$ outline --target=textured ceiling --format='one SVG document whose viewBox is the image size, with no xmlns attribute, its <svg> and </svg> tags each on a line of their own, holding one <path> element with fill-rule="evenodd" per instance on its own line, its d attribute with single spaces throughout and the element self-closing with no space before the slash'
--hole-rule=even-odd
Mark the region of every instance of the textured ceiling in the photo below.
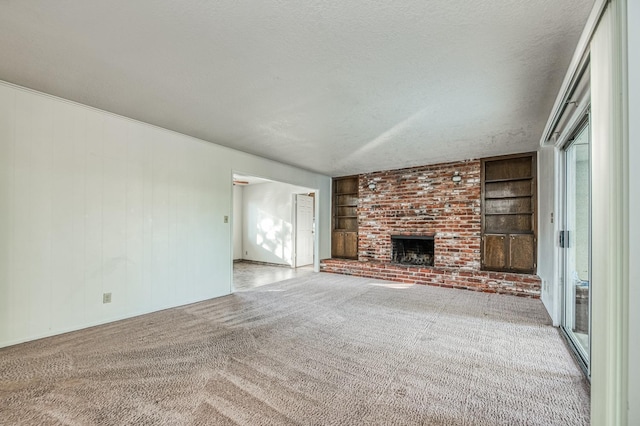
<svg viewBox="0 0 640 426">
<path fill-rule="evenodd" d="M 390 0 L 384 1 L 346 0 L 185 0 L 179 1 L 135 0 L 7 0 L 0 2 L 0 79 L 21 85 L 234 148 L 334 176 L 532 150 L 535 149 L 593 0 L 480 1 L 458 0 Z"/>
</svg>

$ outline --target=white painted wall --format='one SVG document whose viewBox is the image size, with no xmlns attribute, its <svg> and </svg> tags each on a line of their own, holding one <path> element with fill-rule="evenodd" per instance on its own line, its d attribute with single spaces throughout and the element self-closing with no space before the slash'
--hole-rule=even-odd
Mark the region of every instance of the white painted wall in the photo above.
<svg viewBox="0 0 640 426">
<path fill-rule="evenodd" d="M 233 212 L 232 216 L 233 232 L 233 259 L 236 260 L 242 259 L 243 247 L 243 187 L 239 185 L 235 185 L 233 188 Z"/>
<path fill-rule="evenodd" d="M 277 182 L 270 182 L 245 186 L 243 197 L 243 248 L 244 252 L 243 259 L 248 260 L 287 265 L 293 266 L 294 238 L 294 223 L 293 194 L 310 192 L 310 189 Z"/>
<path fill-rule="evenodd" d="M 318 189 L 318 249 L 321 258 L 330 257 L 330 178 L 216 145 L 84 106 L 0 82 L 0 347 L 230 293 L 232 260 L 230 224 L 224 224 L 223 217 L 231 214 L 232 171 L 236 170 Z M 103 292 L 112 292 L 112 304 L 102 304 Z"/>
<path fill-rule="evenodd" d="M 640 366 L 638 362 L 640 355 L 640 223 L 637 219 L 640 211 L 640 190 L 638 186 L 640 179 L 640 84 L 638 77 L 640 73 L 640 16 L 640 2 L 630 0 L 627 4 L 628 56 L 628 73 L 629 153 L 629 229 L 629 295 L 628 299 L 629 307 L 628 330 L 629 370 L 628 390 L 629 402 L 628 425 L 640 425 Z"/>
<path fill-rule="evenodd" d="M 556 224 L 554 223 L 557 219 L 554 209 L 555 187 L 555 163 L 556 149 L 552 147 L 539 148 L 538 157 L 538 263 L 537 272 L 542 280 L 543 285 L 541 299 L 548 311 L 555 325 L 559 325 L 559 312 L 557 298 L 559 293 L 556 275 Z M 554 214 L 553 223 L 551 218 Z"/>
</svg>

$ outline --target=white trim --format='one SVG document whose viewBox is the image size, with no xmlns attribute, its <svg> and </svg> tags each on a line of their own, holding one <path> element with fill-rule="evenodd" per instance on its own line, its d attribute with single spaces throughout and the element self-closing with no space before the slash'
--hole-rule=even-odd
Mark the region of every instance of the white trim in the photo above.
<svg viewBox="0 0 640 426">
<path fill-rule="evenodd" d="M 624 84 L 623 89 L 623 103 L 627 108 L 623 117 L 626 121 L 625 132 L 626 143 L 628 148 L 627 155 L 628 176 L 626 181 L 628 198 L 627 213 L 627 219 L 636 216 L 640 210 L 640 190 L 636 187 L 640 179 L 640 149 L 640 82 L 637 77 L 640 73 L 640 28 L 637 24 L 640 20 L 640 1 L 628 1 L 626 11 L 626 37 L 622 37 L 625 43 L 622 47 L 626 53 L 626 63 L 623 67 Z M 640 366 L 636 360 L 640 359 L 640 307 L 640 265 L 638 261 L 640 257 L 640 224 L 635 220 L 629 220 L 628 227 L 629 244 L 626 258 L 628 270 L 628 308 L 627 339 L 628 345 L 627 352 L 628 372 L 627 376 L 628 384 L 628 425 L 640 425 L 640 370 Z"/>
<path fill-rule="evenodd" d="M 567 101 L 568 94 L 576 83 L 576 79 L 582 69 L 584 56 L 589 50 L 589 44 L 606 5 L 609 0 L 596 0 L 580 37 L 559 92 L 544 129 L 540 142 L 540 146 L 546 146 L 551 138 L 551 134 L 562 111 L 562 108 Z"/>
<path fill-rule="evenodd" d="M 628 267 L 628 167 L 627 112 L 627 90 L 625 65 L 626 0 L 613 0 L 605 12 L 593 38 L 591 51 L 592 67 L 593 177 L 593 252 L 595 261 L 593 265 L 592 333 L 593 339 L 591 366 L 592 387 L 591 400 L 591 420 L 594 425 L 621 426 L 628 424 L 628 319 L 629 272 Z"/>
<path fill-rule="evenodd" d="M 554 210 L 555 214 L 554 227 L 554 262 L 553 275 L 555 282 L 553 293 L 553 298 L 554 302 L 552 319 L 555 326 L 560 326 L 562 322 L 563 304 L 563 252 L 557 241 L 559 234 L 563 227 L 564 207 L 564 178 L 565 170 L 563 153 L 560 148 L 554 146 L 554 167 L 555 171 L 554 194 Z"/>
</svg>

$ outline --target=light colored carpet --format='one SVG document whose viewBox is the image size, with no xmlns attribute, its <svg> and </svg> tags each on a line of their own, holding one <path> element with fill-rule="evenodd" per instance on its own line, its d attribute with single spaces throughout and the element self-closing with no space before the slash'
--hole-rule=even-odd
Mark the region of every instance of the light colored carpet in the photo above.
<svg viewBox="0 0 640 426">
<path fill-rule="evenodd" d="M 589 388 L 556 329 L 551 326 L 540 300 L 423 286 L 413 286 L 323 273 L 304 276 L 225 297 L 0 350 L 0 424 L 32 424 L 107 425 L 111 424 L 314 425 L 587 425 L 589 421 Z"/>
</svg>

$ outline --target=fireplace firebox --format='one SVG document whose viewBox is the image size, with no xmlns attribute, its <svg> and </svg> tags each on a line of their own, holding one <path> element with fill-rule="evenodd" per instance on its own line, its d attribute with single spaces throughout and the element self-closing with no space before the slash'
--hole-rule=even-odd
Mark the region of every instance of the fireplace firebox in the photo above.
<svg viewBox="0 0 640 426">
<path fill-rule="evenodd" d="M 409 236 L 403 235 L 401 236 L 391 236 L 392 248 L 392 253 L 391 262 L 404 265 L 425 266 L 434 266 L 434 236 Z"/>
</svg>

